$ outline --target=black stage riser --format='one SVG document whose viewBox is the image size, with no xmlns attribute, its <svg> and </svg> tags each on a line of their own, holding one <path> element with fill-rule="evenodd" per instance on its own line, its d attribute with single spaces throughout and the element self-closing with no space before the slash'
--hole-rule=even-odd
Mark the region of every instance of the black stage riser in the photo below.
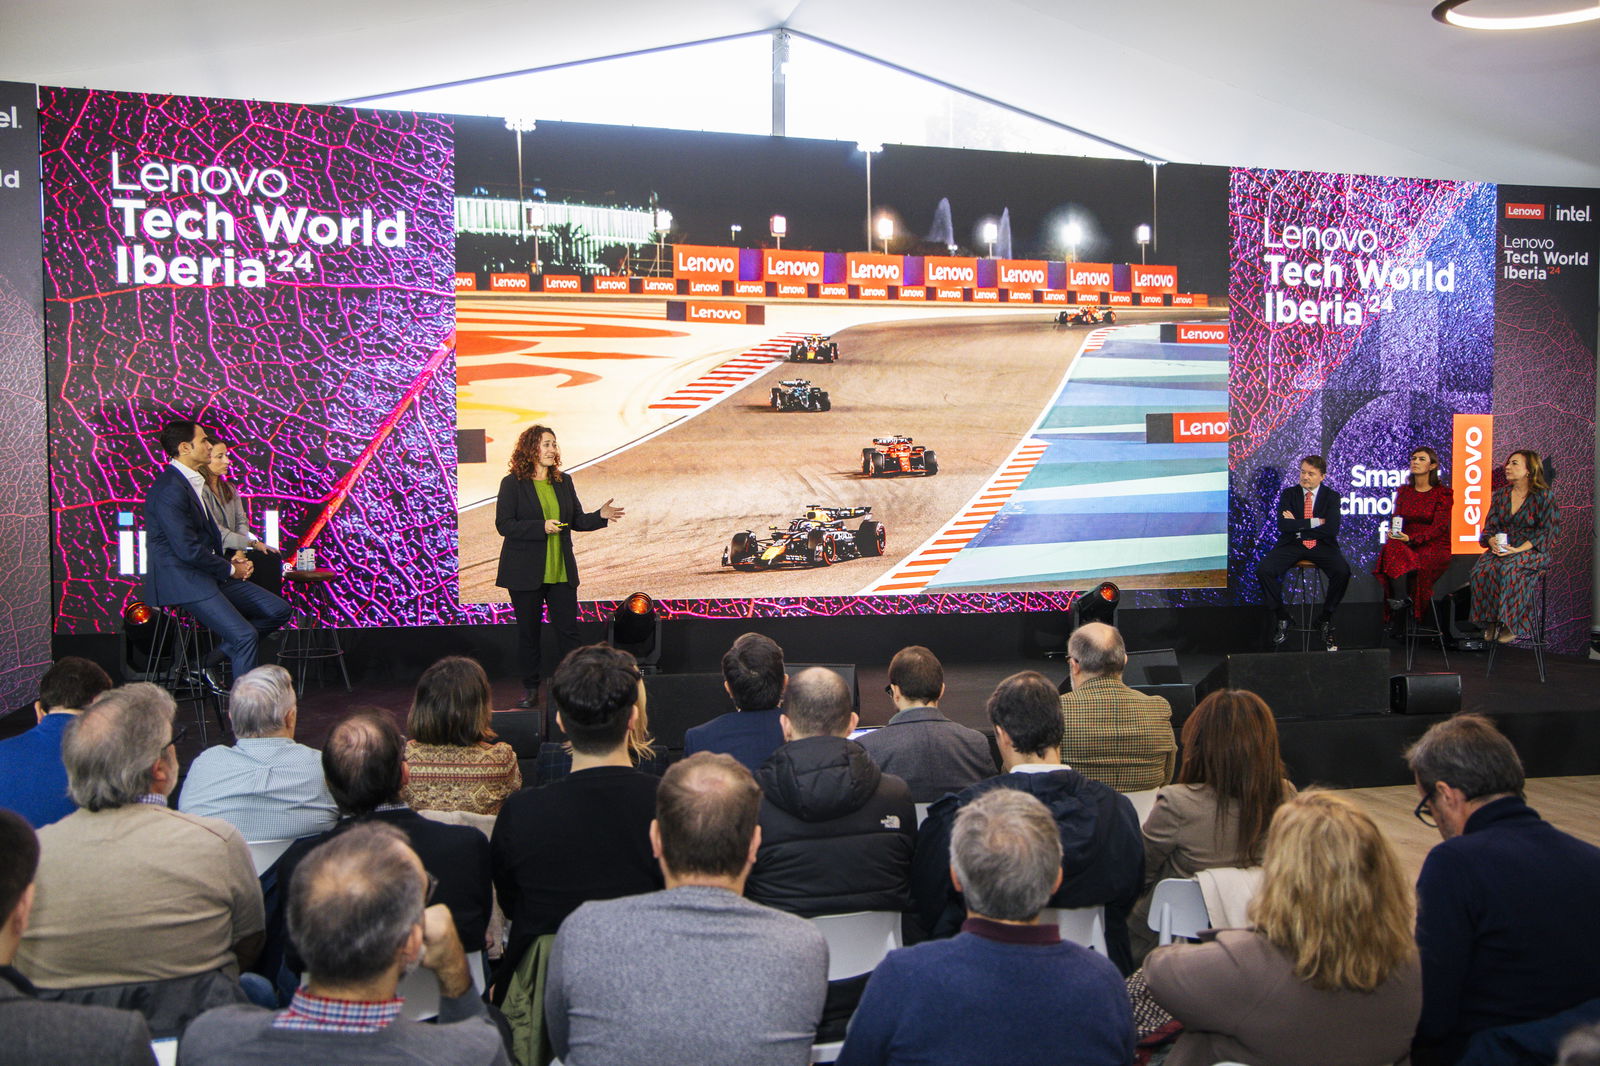
<svg viewBox="0 0 1600 1066">
<path fill-rule="evenodd" d="M 1247 689 L 1262 697 L 1277 717 L 1322 718 L 1386 712 L 1389 708 L 1390 657 L 1387 651 L 1363 650 L 1358 651 L 1250 653 L 1229 655 L 1211 671 L 1196 689 L 1199 699 L 1219 688 Z"/>
</svg>

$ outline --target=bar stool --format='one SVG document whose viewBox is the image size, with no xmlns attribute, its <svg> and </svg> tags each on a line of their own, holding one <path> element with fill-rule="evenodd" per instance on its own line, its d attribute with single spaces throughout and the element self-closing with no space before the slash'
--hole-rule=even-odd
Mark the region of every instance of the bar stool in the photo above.
<svg viewBox="0 0 1600 1066">
<path fill-rule="evenodd" d="M 207 729 L 208 710 L 214 713 L 226 741 L 231 731 L 225 708 L 226 693 L 214 688 L 204 673 L 203 665 L 211 643 L 211 634 L 181 607 L 155 608 L 155 627 L 147 670 L 143 678 L 167 690 L 179 706 L 188 703 L 194 704 L 202 751 L 209 745 Z"/>
<path fill-rule="evenodd" d="M 284 573 L 285 586 L 293 588 L 300 603 L 296 627 L 285 631 L 278 658 L 280 663 L 297 665 L 289 668 L 296 676 L 297 694 L 303 696 L 309 664 L 314 661 L 319 664 L 330 659 L 337 663 L 347 691 L 352 691 L 344 659 L 345 655 L 337 629 L 326 626 L 323 616 L 325 610 L 331 606 L 329 585 L 342 577 L 342 571 L 321 567 L 311 570 L 289 570 Z"/>
<path fill-rule="evenodd" d="M 1548 644 L 1546 631 L 1547 615 L 1547 582 L 1548 568 L 1536 571 L 1539 593 L 1539 614 L 1536 634 L 1530 637 L 1521 637 L 1507 645 L 1529 648 L 1533 651 L 1539 677 L 1541 683 L 1546 683 L 1546 672 L 1544 652 Z M 1496 653 L 1501 646 L 1500 642 L 1489 639 L 1486 669 L 1486 677 L 1492 675 Z"/>
<path fill-rule="evenodd" d="M 1444 661 L 1445 669 L 1449 668 L 1448 655 L 1444 630 L 1439 612 L 1437 599 L 1430 598 L 1429 604 L 1432 613 L 1433 623 L 1432 627 L 1425 626 L 1416 617 L 1409 605 L 1404 608 L 1405 612 L 1403 633 L 1406 647 L 1406 672 L 1411 672 L 1417 644 L 1421 641 L 1437 639 L 1440 651 Z"/>
<path fill-rule="evenodd" d="M 1292 609 L 1292 621 L 1287 631 L 1301 634 L 1301 652 L 1309 651 L 1312 633 L 1320 633 L 1320 627 L 1313 625 L 1314 615 L 1313 608 L 1320 602 L 1326 602 L 1328 584 L 1326 575 L 1310 560 L 1301 560 L 1284 575 L 1283 600 L 1285 606 Z"/>
</svg>

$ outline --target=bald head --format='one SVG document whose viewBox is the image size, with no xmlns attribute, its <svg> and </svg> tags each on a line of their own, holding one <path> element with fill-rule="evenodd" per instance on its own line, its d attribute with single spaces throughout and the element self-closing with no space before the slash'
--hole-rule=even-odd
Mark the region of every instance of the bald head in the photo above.
<svg viewBox="0 0 1600 1066">
<path fill-rule="evenodd" d="M 399 952 L 422 917 L 428 876 L 403 835 L 392 826 L 369 823 L 353 827 L 312 850 L 296 867 L 289 890 L 287 921 L 290 934 L 313 981 L 328 985 L 346 985 L 373 980 L 393 968 L 398 974 Z"/>
<path fill-rule="evenodd" d="M 748 769 L 729 755 L 700 752 L 671 766 L 658 786 L 656 822 L 662 863 L 676 876 L 741 877 L 749 861 L 761 799 L 760 791 Z"/>
<path fill-rule="evenodd" d="M 1068 641 L 1068 654 L 1077 664 L 1079 670 L 1083 675 L 1091 677 L 1107 676 L 1120 677 L 1127 661 L 1126 648 L 1120 632 L 1112 626 L 1097 621 L 1077 627 Z"/>
<path fill-rule="evenodd" d="M 158 761 L 164 760 L 173 735 L 175 704 L 170 694 L 155 685 L 142 682 L 108 690 L 95 699 L 65 735 L 62 745 L 62 759 L 68 775 L 69 792 L 77 805 L 91 811 L 122 807 L 153 791 L 154 771 Z M 171 779 L 176 780 L 174 756 Z"/>
<path fill-rule="evenodd" d="M 398 800 L 404 781 L 404 738 L 387 714 L 374 710 L 355 714 L 338 723 L 330 733 L 323 749 L 322 764 L 327 784 L 342 814 L 357 815 L 369 813 L 380 805 Z"/>
<path fill-rule="evenodd" d="M 839 674 L 823 667 L 810 667 L 792 678 L 786 692 L 784 710 L 795 738 L 818 736 L 845 736 L 852 728 L 852 699 L 849 687 Z"/>
</svg>

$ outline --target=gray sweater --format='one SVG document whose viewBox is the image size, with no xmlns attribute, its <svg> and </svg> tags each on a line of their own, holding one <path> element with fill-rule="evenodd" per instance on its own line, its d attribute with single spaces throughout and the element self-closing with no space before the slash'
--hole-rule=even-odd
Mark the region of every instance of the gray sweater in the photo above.
<svg viewBox="0 0 1600 1066">
<path fill-rule="evenodd" d="M 210 1010 L 191 1023 L 179 1043 L 179 1066 L 254 1066 L 288 1063 L 405 1066 L 436 1064 L 443 1066 L 511 1066 L 500 1033 L 474 989 L 457 998 L 441 997 L 438 1024 L 419 1023 L 402 1017 L 383 1030 L 371 1034 L 273 1029 L 274 1012 L 253 1006 L 231 1006 Z"/>
<path fill-rule="evenodd" d="M 632 897 L 584 904 L 565 921 L 555 941 L 546 984 L 545 1017 L 554 1052 L 568 1066 L 647 1062 L 653 1066 L 802 1066 L 809 1063 L 809 1051 L 823 1007 L 829 954 L 822 933 L 805 920 L 752 902 L 721 888 L 685 886 Z"/>
</svg>

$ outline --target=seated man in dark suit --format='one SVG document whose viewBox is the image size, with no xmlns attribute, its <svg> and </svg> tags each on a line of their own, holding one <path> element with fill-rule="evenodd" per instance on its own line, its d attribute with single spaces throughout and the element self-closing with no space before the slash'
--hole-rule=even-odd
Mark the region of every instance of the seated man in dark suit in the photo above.
<svg viewBox="0 0 1600 1066">
<path fill-rule="evenodd" d="M 938 708 L 945 688 L 941 663 L 928 648 L 912 645 L 896 653 L 888 668 L 888 692 L 897 711 L 885 726 L 863 735 L 858 741 L 879 768 L 906 781 L 914 803 L 928 803 L 994 775 L 996 768 L 985 735 L 950 720 Z"/>
<path fill-rule="evenodd" d="M 259 640 L 283 626 L 291 616 L 290 606 L 280 597 L 248 581 L 253 565 L 242 558 L 234 559 L 225 554 L 220 531 L 204 506 L 205 481 L 198 469 L 210 460 L 212 443 L 203 426 L 191 421 L 174 421 L 163 427 L 158 440 L 171 461 L 147 494 L 144 510 L 147 532 L 148 569 L 144 581 L 144 598 L 151 606 L 181 606 L 218 638 L 221 651 L 229 658 L 235 679 L 257 666 Z"/>
<path fill-rule="evenodd" d="M 520 790 L 507 798 L 496 821 L 491 842 L 491 860 L 500 904 L 512 924 L 504 969 L 514 970 L 536 937 L 557 932 L 564 919 L 582 903 L 660 890 L 664 883 L 650 845 L 649 826 L 654 817 L 659 778 L 633 768 L 628 736 L 646 708 L 646 690 L 633 656 L 602 644 L 576 649 L 557 668 L 550 684 L 558 722 L 572 748 L 572 773 L 544 787 Z M 507 987 L 506 981 L 496 978 L 497 992 Z"/>
<path fill-rule="evenodd" d="M 1109 956 L 1126 974 L 1132 967 L 1126 916 L 1142 890 L 1144 855 L 1139 823 L 1131 802 L 1108 786 L 1062 766 L 1060 753 L 1063 725 L 1056 685 L 1042 675 L 1028 670 L 1003 680 L 986 705 L 995 730 L 1005 772 L 934 803 L 920 830 L 913 865 L 912 888 L 914 910 L 924 929 L 937 939 L 957 933 L 965 916 L 965 904 L 949 879 L 950 841 L 955 816 L 971 801 L 999 787 L 1028 792 L 1046 804 L 1061 831 L 1063 881 L 1048 901 L 1051 908 L 1105 907 L 1105 930 Z"/>
<path fill-rule="evenodd" d="M 1290 616 L 1282 601 L 1282 580 L 1286 572 L 1303 560 L 1310 561 L 1327 576 L 1328 588 L 1324 606 L 1316 621 L 1327 650 L 1337 650 L 1333 626 L 1334 612 L 1343 599 L 1351 577 L 1350 567 L 1337 545 L 1341 509 L 1341 495 L 1322 484 L 1328 467 L 1321 455 L 1308 455 L 1300 463 L 1299 485 L 1282 490 L 1275 511 L 1280 540 L 1258 563 L 1256 571 L 1261 590 L 1275 617 L 1272 639 L 1274 646 L 1285 643 Z"/>
<path fill-rule="evenodd" d="M 185 1064 L 410 1063 L 499 1066 L 510 1063 L 499 1031 L 474 988 L 467 960 L 446 906 L 430 903 L 430 877 L 402 834 L 393 827 L 369 822 L 341 834 L 312 850 L 298 868 L 289 889 L 288 925 L 306 961 L 307 979 L 285 1010 L 274 1012 L 258 1007 L 218 1008 L 195 1020 L 183 1036 L 180 1055 Z M 402 975 L 416 964 L 437 974 L 440 995 L 438 1025 L 405 1019 L 397 989 Z"/>
<path fill-rule="evenodd" d="M 781 647 L 769 638 L 755 633 L 747 633 L 738 638 L 721 659 L 725 688 L 737 709 L 687 731 L 685 735 L 685 757 L 701 751 L 730 754 L 754 773 L 783 741 L 779 707 L 788 681 Z"/>
<path fill-rule="evenodd" d="M 6 1035 L 0 1045 L 0 1062 L 34 1065 L 87 1063 L 135 1066 L 154 1063 L 148 1028 L 143 1017 L 135 1011 L 38 1000 L 32 983 L 12 966 L 22 936 L 27 927 L 35 895 L 34 878 L 41 850 L 32 828 L 17 814 L 0 808 L 0 1031 Z"/>
<path fill-rule="evenodd" d="M 406 777 L 404 737 L 386 713 L 376 710 L 352 715 L 336 725 L 326 740 L 321 759 L 327 784 L 339 809 L 342 821 L 320 835 L 301 839 L 287 850 L 276 865 L 279 885 L 291 885 L 295 868 L 315 846 L 360 823 L 375 822 L 389 825 L 401 831 L 429 874 L 439 881 L 435 901 L 447 905 L 463 946 L 469 954 L 484 950 L 492 897 L 489 840 L 475 828 L 449 825 L 424 818 L 399 799 Z M 281 907 L 269 919 L 269 932 L 281 935 L 285 915 Z M 291 969 L 299 972 L 298 957 L 292 950 L 285 955 Z"/>
</svg>

